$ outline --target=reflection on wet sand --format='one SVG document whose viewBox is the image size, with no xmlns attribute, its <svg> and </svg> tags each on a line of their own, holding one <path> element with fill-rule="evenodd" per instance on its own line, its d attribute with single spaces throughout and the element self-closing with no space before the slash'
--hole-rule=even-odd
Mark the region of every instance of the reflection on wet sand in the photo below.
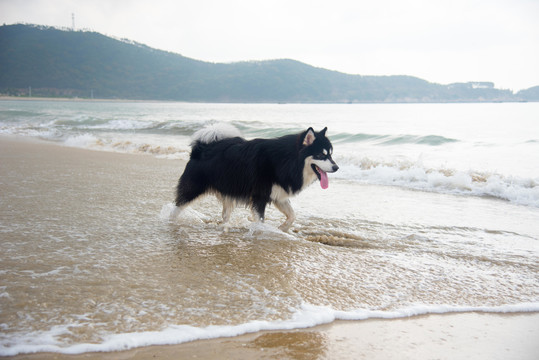
<svg viewBox="0 0 539 360">
<path fill-rule="evenodd" d="M 304 360 L 314 360 L 323 358 L 327 355 L 329 338 L 323 332 L 307 331 L 302 332 L 271 332 L 262 334 L 246 344 L 247 347 L 255 348 L 261 351 L 270 350 L 272 358 Z"/>
</svg>

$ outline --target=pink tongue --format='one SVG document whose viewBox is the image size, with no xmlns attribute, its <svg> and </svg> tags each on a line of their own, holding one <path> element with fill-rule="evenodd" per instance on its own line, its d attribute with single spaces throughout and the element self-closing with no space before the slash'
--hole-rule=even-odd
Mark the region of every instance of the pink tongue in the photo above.
<svg viewBox="0 0 539 360">
<path fill-rule="evenodd" d="M 329 181 L 328 178 L 327 173 L 322 170 L 319 167 L 318 170 L 320 174 L 320 184 L 322 188 L 323 189 L 327 189 L 329 185 Z"/>
</svg>

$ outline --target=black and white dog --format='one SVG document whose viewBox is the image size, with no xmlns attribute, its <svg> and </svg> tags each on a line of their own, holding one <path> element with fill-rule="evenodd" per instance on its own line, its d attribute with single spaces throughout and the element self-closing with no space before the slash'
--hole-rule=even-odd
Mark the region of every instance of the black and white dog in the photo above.
<svg viewBox="0 0 539 360">
<path fill-rule="evenodd" d="M 192 201 L 201 195 L 210 193 L 216 195 L 223 203 L 223 224 L 227 223 L 236 203 L 244 204 L 251 207 L 256 220 L 263 221 L 267 204 L 272 203 L 286 216 L 286 220 L 279 228 L 284 231 L 288 230 L 296 218 L 288 198 L 299 192 L 318 179 L 323 189 L 328 187 L 328 174 L 340 169 L 331 157 L 333 149 L 329 140 L 325 135 L 328 128 L 316 133 L 311 127 L 299 134 L 288 135 L 272 139 L 256 139 L 248 141 L 244 139 L 236 128 L 227 124 L 215 124 L 198 131 L 193 136 L 191 155 L 177 186 L 176 207 L 172 214 L 173 220 Z"/>
</svg>

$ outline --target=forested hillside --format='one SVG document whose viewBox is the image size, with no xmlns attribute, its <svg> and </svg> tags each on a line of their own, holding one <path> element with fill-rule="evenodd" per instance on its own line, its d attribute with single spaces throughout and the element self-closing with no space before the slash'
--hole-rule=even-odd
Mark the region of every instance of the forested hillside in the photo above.
<svg viewBox="0 0 539 360">
<path fill-rule="evenodd" d="M 129 41 L 114 39 L 95 32 L 62 30 L 48 27 L 28 25 L 5 25 L 0 27 L 0 94 L 19 96 L 28 96 L 30 90 L 33 96 L 81 97 L 162 100 L 225 102 L 411 102 L 500 101 L 535 100 L 537 92 L 522 98 L 508 90 L 496 89 L 492 83 L 472 83 L 441 85 L 410 76 L 371 76 L 351 75 L 314 67 L 297 61 L 287 59 L 223 64 L 203 62 Z"/>
</svg>

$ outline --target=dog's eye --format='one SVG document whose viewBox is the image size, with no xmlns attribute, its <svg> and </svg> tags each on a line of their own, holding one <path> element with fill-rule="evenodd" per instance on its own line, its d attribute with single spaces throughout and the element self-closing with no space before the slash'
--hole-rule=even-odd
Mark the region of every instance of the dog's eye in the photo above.
<svg viewBox="0 0 539 360">
<path fill-rule="evenodd" d="M 323 148 L 323 153 L 326 157 L 328 154 L 328 150 L 324 149 Z"/>
</svg>

